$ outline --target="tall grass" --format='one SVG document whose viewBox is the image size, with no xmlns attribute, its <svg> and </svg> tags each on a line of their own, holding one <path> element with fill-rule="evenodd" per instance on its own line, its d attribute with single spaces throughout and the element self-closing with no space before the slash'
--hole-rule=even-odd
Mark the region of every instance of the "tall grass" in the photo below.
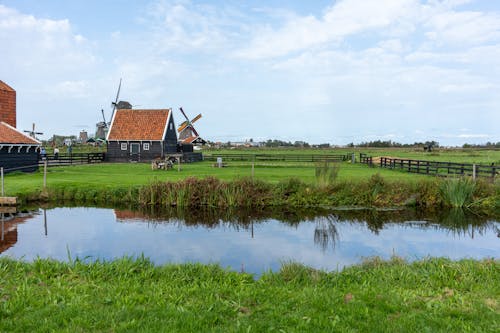
<svg viewBox="0 0 500 333">
<path fill-rule="evenodd" d="M 315 173 L 316 181 L 317 185 L 321 187 L 326 187 L 334 183 L 335 180 L 337 179 L 340 167 L 340 164 L 335 162 L 330 162 L 325 160 L 320 162 L 316 163 L 315 169 Z"/>
<path fill-rule="evenodd" d="M 457 179 L 448 179 L 442 182 L 440 187 L 440 191 L 443 201 L 443 203 L 447 206 L 458 208 L 464 207 L 472 203 L 473 195 L 476 187 L 476 183 L 472 179 L 468 178 L 461 178 Z"/>
<path fill-rule="evenodd" d="M 199 178 L 190 177 L 177 181 L 153 180 L 148 185 L 118 187 L 87 184 L 83 185 L 67 184 L 63 186 L 48 187 L 48 191 L 41 191 L 36 188 L 18 197 L 25 204 L 50 201 L 55 202 L 70 201 L 82 204 L 129 204 L 143 206 L 172 207 L 265 207 L 279 206 L 302 207 L 399 207 L 407 205 L 429 208 L 442 206 L 457 207 L 467 206 L 478 211 L 497 214 L 500 207 L 500 185 L 479 181 L 475 183 L 468 179 L 454 179 L 443 181 L 436 178 L 427 178 L 417 182 L 395 181 L 377 174 L 366 180 L 335 180 L 339 170 L 338 165 L 325 162 L 318 166 L 318 183 L 305 182 L 298 178 L 291 177 L 275 183 L 248 177 L 227 181 L 214 177 Z M 473 193 L 475 203 L 471 204 Z"/>
</svg>

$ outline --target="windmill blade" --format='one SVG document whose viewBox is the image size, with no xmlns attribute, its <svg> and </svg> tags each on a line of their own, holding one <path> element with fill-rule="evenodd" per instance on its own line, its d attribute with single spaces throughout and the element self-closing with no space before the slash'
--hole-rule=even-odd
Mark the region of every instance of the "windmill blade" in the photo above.
<svg viewBox="0 0 500 333">
<path fill-rule="evenodd" d="M 111 119 L 113 119 L 114 113 L 116 109 L 118 101 L 119 95 L 121 88 L 122 78 L 120 78 L 119 86 L 118 88 L 116 97 L 115 102 L 112 102 L 113 107 L 112 110 Z"/>
<path fill-rule="evenodd" d="M 185 124 L 178 127 L 178 133 L 179 133 L 183 132 L 187 127 L 188 129 L 189 124 L 186 122 Z"/>
<path fill-rule="evenodd" d="M 119 97 L 120 90 L 121 88 L 122 78 L 120 78 L 119 86 L 117 92 L 116 98 L 114 104 L 115 105 L 117 104 Z"/>
<path fill-rule="evenodd" d="M 186 115 L 181 106 L 180 108 L 179 108 L 181 112 L 186 119 L 187 122 L 189 122 L 189 119 Z"/>
<path fill-rule="evenodd" d="M 192 131 L 195 135 L 197 137 L 199 137 L 199 134 L 198 133 L 193 126 L 190 126 Z"/>
<path fill-rule="evenodd" d="M 202 116 L 202 114 L 199 114 L 191 120 L 191 123 L 193 123 L 200 119 Z"/>
<path fill-rule="evenodd" d="M 106 124 L 106 121 L 104 111 L 102 108 L 101 111 L 104 123 Z"/>
<path fill-rule="evenodd" d="M 177 130 L 179 131 L 177 132 L 180 132 L 184 130 L 189 124 L 187 121 L 185 121 L 179 125 Z"/>
</svg>

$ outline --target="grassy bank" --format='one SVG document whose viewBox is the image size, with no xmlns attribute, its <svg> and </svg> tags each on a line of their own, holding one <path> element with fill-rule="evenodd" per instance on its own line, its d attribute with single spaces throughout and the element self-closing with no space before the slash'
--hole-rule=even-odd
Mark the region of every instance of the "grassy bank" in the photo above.
<svg viewBox="0 0 500 333">
<path fill-rule="evenodd" d="M 148 164 L 100 164 L 49 168 L 47 176 L 47 188 L 43 191 L 43 173 L 23 174 L 8 174 L 5 181 L 6 195 L 17 196 L 25 203 L 37 201 L 74 201 L 84 204 L 133 204 L 145 206 L 202 206 L 225 207 L 247 206 L 254 207 L 287 205 L 295 207 L 342 206 L 387 207 L 416 206 L 421 207 L 471 207 L 485 211 L 500 211 L 500 183 L 492 184 L 482 180 L 473 183 L 457 180 L 448 180 L 382 169 L 370 168 L 360 164 L 341 163 L 334 166 L 334 172 L 323 172 L 316 164 L 279 163 L 255 166 L 252 179 L 252 165 L 243 163 L 232 163 L 226 168 L 213 168 L 209 162 L 182 165 L 181 171 L 152 170 Z"/>
<path fill-rule="evenodd" d="M 397 259 L 387 262 L 374 259 L 362 265 L 348 268 L 341 272 L 324 273 L 293 263 L 285 264 L 278 273 L 267 273 L 256 280 L 249 274 L 227 271 L 215 265 L 184 264 L 156 267 L 146 260 L 134 260 L 124 259 L 112 262 L 83 263 L 78 261 L 67 264 L 43 260 L 27 263 L 0 258 L 0 331 L 18 332 L 51 331 L 79 332 L 85 331 L 218 332 L 348 332 L 352 331 L 373 332 L 498 332 L 500 308 L 500 262 L 491 260 L 481 261 L 465 260 L 454 262 L 444 259 L 431 259 L 409 264 Z"/>
</svg>

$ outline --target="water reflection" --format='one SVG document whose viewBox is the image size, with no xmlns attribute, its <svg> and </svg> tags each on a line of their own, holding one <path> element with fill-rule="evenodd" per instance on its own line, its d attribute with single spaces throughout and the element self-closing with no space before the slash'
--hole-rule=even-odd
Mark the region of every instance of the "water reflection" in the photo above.
<svg viewBox="0 0 500 333">
<path fill-rule="evenodd" d="M 72 208 L 45 207 L 31 212 L 3 215 L 0 245 L 0 254 L 29 260 L 41 256 L 67 261 L 68 251 L 75 257 L 108 260 L 126 255 L 137 256 L 143 254 L 157 263 L 196 261 L 206 263 L 215 261 L 239 271 L 243 266 L 246 271 L 258 273 L 268 269 L 278 269 L 282 260 L 295 260 L 316 268 L 335 269 L 357 263 L 364 257 L 376 255 L 387 258 L 394 254 L 413 259 L 426 256 L 447 256 L 453 258 L 471 257 L 478 258 L 499 257 L 500 224 L 492 219 L 460 210 L 425 212 L 406 210 L 323 210 L 278 208 L 262 210 L 222 210 L 206 209 L 186 210 L 171 208 L 160 210 L 149 208 L 142 209 L 124 208 L 117 209 L 76 207 Z"/>
</svg>

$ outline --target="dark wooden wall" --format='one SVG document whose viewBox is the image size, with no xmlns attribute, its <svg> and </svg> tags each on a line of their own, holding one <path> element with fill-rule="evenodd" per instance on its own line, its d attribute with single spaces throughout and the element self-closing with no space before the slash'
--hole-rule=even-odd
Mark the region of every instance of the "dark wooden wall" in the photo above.
<svg viewBox="0 0 500 333">
<path fill-rule="evenodd" d="M 0 151 L 0 167 L 4 167 L 4 173 L 16 171 L 29 172 L 33 172 L 38 170 L 38 154 L 32 146 L 29 152 L 26 152 L 26 147 L 22 147 L 19 153 L 17 147 L 13 148 L 9 154 L 8 147 L 3 147 Z"/>
<path fill-rule="evenodd" d="M 140 143 L 140 150 L 138 158 L 138 161 L 150 161 L 156 158 L 162 157 L 165 153 L 162 153 L 162 143 L 157 141 L 150 142 L 150 143 L 149 150 L 143 150 L 143 142 L 139 141 L 129 141 L 127 144 L 127 150 L 121 150 L 121 142 L 115 141 L 108 141 L 107 148 L 106 161 L 113 162 L 130 162 L 134 156 L 131 156 L 130 147 L 131 143 Z M 147 140 L 146 143 L 149 143 Z"/>
</svg>

